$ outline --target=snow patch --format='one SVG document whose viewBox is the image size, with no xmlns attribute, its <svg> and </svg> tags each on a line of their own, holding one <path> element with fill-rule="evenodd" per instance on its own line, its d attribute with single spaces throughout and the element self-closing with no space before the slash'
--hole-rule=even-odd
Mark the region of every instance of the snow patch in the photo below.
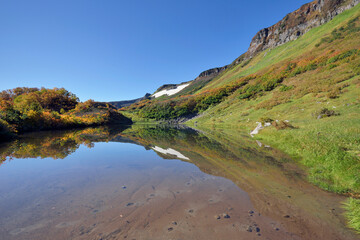
<svg viewBox="0 0 360 240">
<path fill-rule="evenodd" d="M 181 85 L 180 85 L 173 89 L 169 89 L 163 90 L 159 92 L 153 94 L 152 96 L 156 98 L 161 96 L 166 95 L 170 96 L 175 94 L 179 92 L 191 84 L 189 83 Z"/>
<path fill-rule="evenodd" d="M 166 149 L 165 149 L 155 146 L 155 147 L 151 148 L 156 151 L 167 155 L 167 154 L 176 156 L 178 158 L 186 160 L 191 160 L 179 152 L 175 150 L 170 148 Z"/>
</svg>

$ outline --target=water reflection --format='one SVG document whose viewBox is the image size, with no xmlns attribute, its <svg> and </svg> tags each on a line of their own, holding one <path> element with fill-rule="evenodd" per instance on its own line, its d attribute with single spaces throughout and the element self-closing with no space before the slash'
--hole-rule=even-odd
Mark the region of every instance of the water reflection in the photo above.
<svg viewBox="0 0 360 240">
<path fill-rule="evenodd" d="M 0 146 L 0 154 L 3 164 L 0 168 L 0 239 L 172 239 L 250 239 L 262 236 L 268 239 L 356 239 L 352 232 L 345 228 L 340 205 L 343 198 L 320 190 L 305 181 L 306 177 L 286 154 L 258 143 L 236 131 L 209 131 L 201 132 L 186 128 L 173 128 L 157 126 L 133 126 L 128 129 L 104 127 L 70 131 L 44 132 L 25 135 L 19 139 Z M 181 161 L 164 161 L 163 159 L 177 159 Z"/>
</svg>

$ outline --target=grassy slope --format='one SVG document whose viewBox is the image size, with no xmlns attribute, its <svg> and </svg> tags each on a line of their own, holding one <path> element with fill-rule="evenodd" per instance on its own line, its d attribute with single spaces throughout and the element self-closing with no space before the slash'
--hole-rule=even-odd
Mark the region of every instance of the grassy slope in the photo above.
<svg viewBox="0 0 360 240">
<path fill-rule="evenodd" d="M 284 85 L 295 85 L 291 99 L 268 110 L 257 106 L 262 103 L 280 98 L 284 93 L 279 92 L 278 88 L 260 97 L 250 100 L 239 100 L 236 93 L 229 97 L 222 103 L 206 111 L 203 117 L 190 121 L 189 124 L 198 124 L 209 128 L 218 127 L 244 130 L 249 131 L 256 126 L 256 121 L 265 116 L 281 120 L 288 120 L 299 129 L 290 129 L 278 131 L 271 127 L 264 130 L 256 137 L 273 146 L 283 150 L 301 161 L 308 169 L 308 180 L 324 189 L 348 195 L 356 198 L 360 198 L 360 76 L 352 74 L 351 64 L 343 61 L 339 66 L 329 70 L 317 70 L 305 73 L 285 80 Z M 235 80 L 242 76 L 255 73 L 259 74 L 274 65 L 278 66 L 285 65 L 290 59 L 298 61 L 320 55 L 329 50 L 341 51 L 360 48 L 359 34 L 354 34 L 328 44 L 324 44 L 319 47 L 314 46 L 325 36 L 330 35 L 334 29 L 346 24 L 349 20 L 360 14 L 360 4 L 352 9 L 343 13 L 330 22 L 320 27 L 313 29 L 299 39 L 267 52 L 266 57 L 264 52 L 259 54 L 246 66 L 241 69 L 240 65 L 226 71 L 204 88 L 209 89 L 223 85 Z M 329 99 L 319 88 L 316 93 L 301 95 L 297 91 L 308 88 L 334 84 L 338 83 L 349 85 L 336 99 Z M 349 225 L 360 232 L 360 220 L 358 216 L 360 201 L 351 197 L 347 205 Z M 340 112 L 340 116 L 321 119 L 316 119 L 312 114 L 324 107 Z M 337 81 L 331 81 L 338 78 L 343 80 Z M 360 62 L 358 57 L 354 61 Z"/>
</svg>

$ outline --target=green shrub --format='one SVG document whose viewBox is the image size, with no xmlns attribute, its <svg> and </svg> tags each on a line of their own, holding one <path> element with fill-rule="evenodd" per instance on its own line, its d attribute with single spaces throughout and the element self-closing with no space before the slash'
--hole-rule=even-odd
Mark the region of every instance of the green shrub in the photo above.
<svg viewBox="0 0 360 240">
<path fill-rule="evenodd" d="M 283 85 L 279 88 L 280 92 L 284 92 L 290 90 L 294 88 L 294 86 L 291 86 Z"/>
<path fill-rule="evenodd" d="M 242 99 L 248 99 L 254 97 L 257 93 L 261 92 L 262 88 L 261 85 L 257 84 L 255 85 L 247 85 L 243 88 L 239 90 L 240 93 L 239 98 Z"/>
<path fill-rule="evenodd" d="M 281 82 L 283 82 L 284 77 L 277 77 L 279 78 L 275 78 L 265 81 L 262 85 L 262 90 L 265 91 L 271 91 L 277 87 Z"/>
</svg>

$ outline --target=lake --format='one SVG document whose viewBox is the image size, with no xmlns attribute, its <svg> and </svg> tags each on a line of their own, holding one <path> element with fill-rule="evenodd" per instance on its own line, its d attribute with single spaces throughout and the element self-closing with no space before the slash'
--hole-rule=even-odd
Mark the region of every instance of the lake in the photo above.
<svg viewBox="0 0 360 240">
<path fill-rule="evenodd" d="M 307 182 L 305 171 L 289 156 L 250 137 L 245 133 L 228 130 L 213 130 L 199 131 L 184 127 L 154 126 L 136 125 L 128 128 L 104 127 L 75 130 L 29 133 L 16 140 L 0 145 L 0 239 L 37 239 L 92 239 L 96 240 L 117 239 L 306 239 L 359 239 L 352 231 L 346 228 L 342 207 L 344 197 L 323 191 Z"/>
</svg>

